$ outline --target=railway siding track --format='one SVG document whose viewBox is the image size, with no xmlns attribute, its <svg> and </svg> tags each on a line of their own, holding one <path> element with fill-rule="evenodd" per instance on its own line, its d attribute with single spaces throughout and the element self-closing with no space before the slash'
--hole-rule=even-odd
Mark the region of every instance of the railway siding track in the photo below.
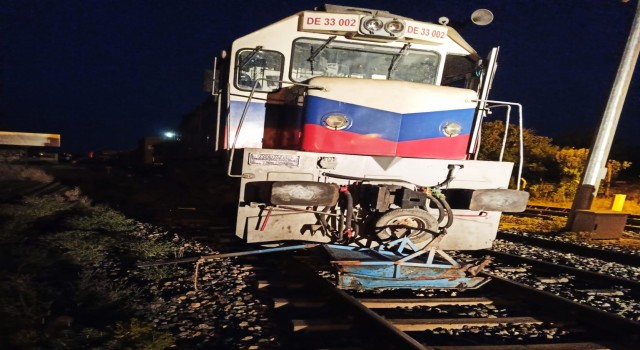
<svg viewBox="0 0 640 350">
<path fill-rule="evenodd" d="M 535 206 L 529 205 L 524 212 L 520 213 L 509 213 L 509 215 L 520 217 L 535 217 L 553 220 L 554 219 L 560 217 L 567 218 L 571 209 L 565 208 L 542 206 Z M 627 222 L 625 226 L 625 231 L 640 233 L 640 215 L 629 214 L 627 217 Z"/>
<path fill-rule="evenodd" d="M 536 237 L 523 233 L 517 233 L 499 232 L 497 236 L 498 239 L 510 242 L 549 249 L 561 252 L 572 253 L 585 257 L 595 258 L 627 265 L 636 266 L 640 267 L 640 251 L 635 251 L 623 252 L 597 248 L 580 244 L 546 238 Z"/>
<path fill-rule="evenodd" d="M 70 188 L 57 181 L 54 181 L 46 183 L 33 181 L 20 180 L 22 181 L 2 181 L 2 189 L 0 189 L 0 201 L 14 201 L 20 198 L 28 196 L 40 196 L 50 194 L 62 194 Z"/>
<path fill-rule="evenodd" d="M 603 332 L 610 332 L 617 335 L 626 340 L 627 344 L 631 344 L 637 342 L 640 335 L 640 322 L 630 320 L 594 307 L 583 304 L 548 291 L 541 290 L 500 276 L 496 274 L 481 272 L 483 274 L 492 278 L 494 285 L 497 284 L 502 290 L 511 292 L 548 310 L 555 310 L 556 313 L 561 313 L 564 318 L 568 316 Z"/>
<path fill-rule="evenodd" d="M 640 281 L 629 279 L 591 271 L 583 269 L 531 258 L 523 256 L 506 253 L 493 250 L 482 251 L 496 258 L 501 262 L 507 261 L 514 264 L 526 264 L 553 274 L 569 274 L 581 279 L 610 286 L 617 285 L 627 288 L 640 290 Z M 636 273 L 636 277 L 640 275 Z"/>
<path fill-rule="evenodd" d="M 482 252 L 496 258 L 490 268 L 492 274 L 527 285 L 533 288 L 551 293 L 568 300 L 583 305 L 588 308 L 598 309 L 610 315 L 610 324 L 618 323 L 617 328 L 626 329 L 634 329 L 635 334 L 640 334 L 640 271 L 637 267 L 622 266 L 587 258 L 582 258 L 569 254 L 568 258 L 557 252 L 541 249 L 535 250 L 528 246 L 526 252 L 522 250 L 520 245 L 509 244 L 506 249 L 498 243 L 498 249 L 505 250 L 510 250 L 510 254 L 503 251 L 487 250 Z"/>
</svg>

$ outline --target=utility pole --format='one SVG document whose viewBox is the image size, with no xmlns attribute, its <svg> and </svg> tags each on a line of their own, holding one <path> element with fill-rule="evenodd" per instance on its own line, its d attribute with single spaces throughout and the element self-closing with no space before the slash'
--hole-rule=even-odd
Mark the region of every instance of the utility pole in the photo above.
<svg viewBox="0 0 640 350">
<path fill-rule="evenodd" d="M 640 0 L 636 12 L 620 65 L 602 118 L 598 133 L 590 150 L 588 164 L 583 174 L 582 179 L 573 202 L 566 228 L 572 229 L 576 210 L 589 210 L 598 190 L 600 180 L 604 177 L 608 158 L 613 139 L 630 83 L 640 50 Z"/>
</svg>

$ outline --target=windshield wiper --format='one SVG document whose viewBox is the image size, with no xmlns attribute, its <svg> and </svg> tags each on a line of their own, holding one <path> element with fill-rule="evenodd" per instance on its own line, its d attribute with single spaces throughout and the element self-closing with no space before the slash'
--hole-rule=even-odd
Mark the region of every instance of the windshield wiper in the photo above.
<svg viewBox="0 0 640 350">
<path fill-rule="evenodd" d="M 313 63 L 316 57 L 337 37 L 335 36 L 331 36 L 316 50 L 311 52 L 311 56 L 306 60 L 312 63 Z"/>
<path fill-rule="evenodd" d="M 396 53 L 392 59 L 388 72 L 387 79 L 391 79 L 390 78 L 391 73 L 395 70 L 398 62 L 401 57 L 407 54 L 407 52 L 411 45 L 410 43 L 406 43 L 397 54 Z"/>
</svg>

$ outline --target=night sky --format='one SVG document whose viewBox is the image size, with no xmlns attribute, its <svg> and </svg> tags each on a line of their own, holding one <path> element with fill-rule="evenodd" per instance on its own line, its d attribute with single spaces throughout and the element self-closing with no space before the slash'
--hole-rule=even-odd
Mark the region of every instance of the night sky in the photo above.
<svg viewBox="0 0 640 350">
<path fill-rule="evenodd" d="M 234 39 L 294 13 L 320 6 L 322 2 L 302 0 L 298 1 L 254 0 L 239 1 L 85 0 L 0 0 L 0 130 L 62 134 L 62 150 L 77 152 L 93 150 L 132 150 L 142 136 L 156 136 L 177 126 L 182 117 L 204 101 L 206 94 L 202 89 L 203 71 L 210 68 L 213 57 L 229 46 Z M 439 16 L 448 16 L 453 24 L 464 21 L 477 8 L 488 8 L 495 14 L 495 21 L 485 28 L 466 24 L 458 28 L 465 39 L 484 57 L 493 46 L 501 46 L 499 66 L 491 95 L 492 99 L 519 102 L 524 105 L 525 127 L 536 130 L 537 134 L 552 137 L 559 142 L 591 140 L 604 110 L 626 42 L 638 1 L 602 0 L 572 1 L 542 0 L 438 0 L 404 1 L 349 0 L 338 4 L 380 9 L 418 20 L 437 22 Z M 640 69 L 636 69 L 622 114 L 614 146 L 624 144 L 640 148 L 640 137 L 634 135 L 640 128 Z"/>
</svg>

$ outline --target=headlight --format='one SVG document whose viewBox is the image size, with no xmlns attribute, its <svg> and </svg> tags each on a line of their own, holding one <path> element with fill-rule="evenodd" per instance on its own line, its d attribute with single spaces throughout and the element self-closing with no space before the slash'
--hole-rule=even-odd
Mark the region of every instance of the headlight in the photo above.
<svg viewBox="0 0 640 350">
<path fill-rule="evenodd" d="M 459 135 L 462 131 L 462 126 L 459 124 L 455 122 L 446 122 L 442 125 L 441 129 L 444 135 L 448 137 L 454 137 Z"/>
<path fill-rule="evenodd" d="M 379 16 L 368 16 L 362 17 L 358 30 L 359 34 L 361 34 L 365 37 L 374 37 L 378 39 L 392 40 L 399 37 L 403 36 L 406 28 L 405 22 L 403 20 L 390 17 Z"/>
<path fill-rule="evenodd" d="M 375 32 L 383 28 L 384 22 L 377 18 L 371 18 L 366 20 L 363 23 L 363 28 L 371 32 Z"/>
<path fill-rule="evenodd" d="M 351 121 L 346 115 L 338 113 L 330 113 L 322 117 L 322 121 L 324 125 L 328 128 L 335 130 L 340 130 L 345 129 L 351 126 Z"/>
<path fill-rule="evenodd" d="M 385 30 L 389 33 L 395 35 L 403 32 L 405 27 L 404 23 L 398 20 L 394 20 L 387 22 L 384 26 Z"/>
</svg>

